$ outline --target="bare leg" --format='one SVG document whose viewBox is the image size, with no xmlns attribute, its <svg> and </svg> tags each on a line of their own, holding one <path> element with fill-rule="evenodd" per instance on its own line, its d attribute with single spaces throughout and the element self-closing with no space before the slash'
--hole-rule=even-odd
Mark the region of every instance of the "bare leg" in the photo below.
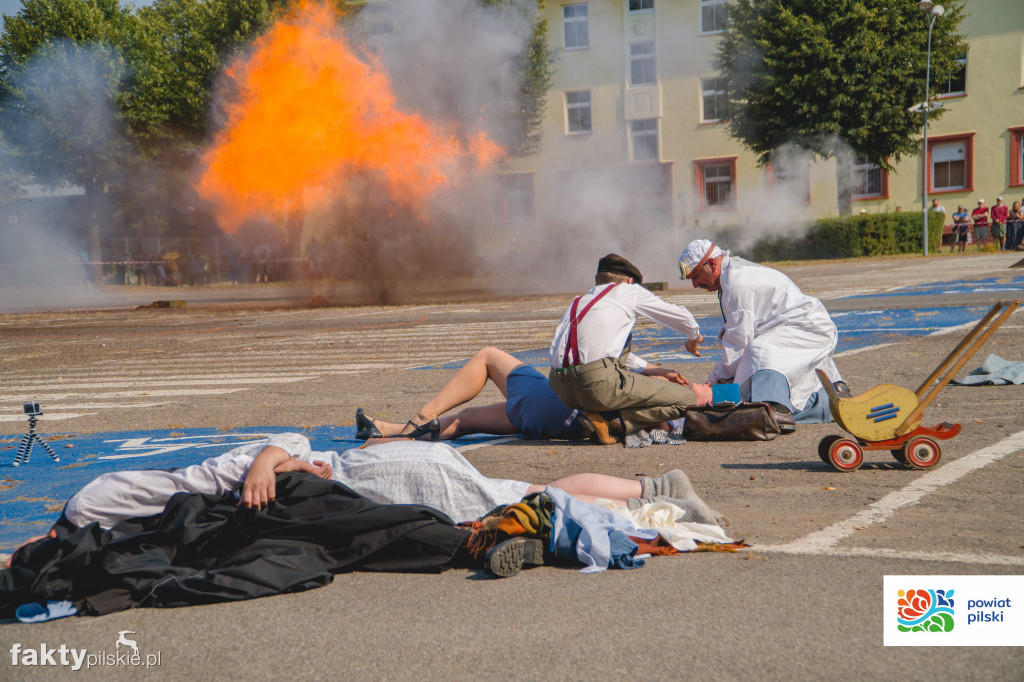
<svg viewBox="0 0 1024 682">
<path fill-rule="evenodd" d="M 467 408 L 453 415 L 440 418 L 440 440 L 452 440 L 462 436 L 480 433 L 484 433 L 500 435 L 515 434 L 516 430 L 506 415 L 506 403 L 502 402 L 485 406 Z M 404 425 L 375 420 L 375 424 L 384 437 L 394 437 L 400 434 Z M 422 439 L 428 439 L 429 435 L 423 435 Z"/>
<path fill-rule="evenodd" d="M 412 420 L 415 425 L 423 424 L 440 415 L 475 398 L 484 388 L 488 380 L 492 381 L 507 398 L 507 378 L 510 372 L 523 363 L 510 355 L 494 347 L 485 347 L 476 353 L 427 404 L 422 407 Z"/>
<path fill-rule="evenodd" d="M 626 479 L 595 473 L 584 473 L 566 477 L 553 482 L 547 485 L 560 489 L 578 499 L 585 502 L 592 503 L 598 498 L 610 499 L 618 506 L 626 507 L 626 500 L 641 497 L 642 486 L 639 480 Z M 531 485 L 527 493 L 543 491 L 546 486 L 542 485 Z"/>
</svg>

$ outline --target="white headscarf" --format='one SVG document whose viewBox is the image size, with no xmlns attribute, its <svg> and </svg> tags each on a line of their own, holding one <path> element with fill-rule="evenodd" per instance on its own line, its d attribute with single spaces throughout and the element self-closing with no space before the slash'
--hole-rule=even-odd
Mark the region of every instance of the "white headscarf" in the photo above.
<svg viewBox="0 0 1024 682">
<path fill-rule="evenodd" d="M 704 239 L 698 239 L 690 242 L 685 248 L 679 259 L 680 269 L 681 272 L 687 272 L 696 267 L 709 251 L 709 249 L 713 249 L 709 258 L 716 258 L 721 255 L 727 255 L 727 253 L 715 245 L 710 240 Z"/>
</svg>

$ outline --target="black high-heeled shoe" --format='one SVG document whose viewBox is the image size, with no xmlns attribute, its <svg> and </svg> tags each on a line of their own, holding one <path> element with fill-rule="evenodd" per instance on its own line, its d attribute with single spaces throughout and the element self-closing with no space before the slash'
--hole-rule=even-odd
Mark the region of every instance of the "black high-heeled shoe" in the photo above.
<svg viewBox="0 0 1024 682">
<path fill-rule="evenodd" d="M 356 424 L 357 430 L 355 438 L 364 441 L 373 438 L 384 438 L 383 434 L 375 424 L 374 419 L 365 416 L 363 408 L 358 408 L 356 414 Z"/>
<path fill-rule="evenodd" d="M 408 433 L 402 433 L 398 436 L 401 437 L 415 440 L 426 434 L 430 434 L 432 442 L 437 442 L 440 438 L 440 424 L 438 418 L 436 417 L 430 421 L 421 425 L 417 425 L 412 421 L 407 422 L 406 427 L 412 426 L 413 430 Z"/>
</svg>

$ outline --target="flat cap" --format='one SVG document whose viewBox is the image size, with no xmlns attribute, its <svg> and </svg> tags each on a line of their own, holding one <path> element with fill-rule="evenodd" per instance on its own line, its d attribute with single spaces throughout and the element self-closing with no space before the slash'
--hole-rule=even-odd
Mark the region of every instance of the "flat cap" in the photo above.
<svg viewBox="0 0 1024 682">
<path fill-rule="evenodd" d="M 598 273 L 603 272 L 622 275 L 633 278 L 635 284 L 642 284 L 643 280 L 643 275 L 636 266 L 626 259 L 618 254 L 610 253 L 600 259 L 597 270 Z"/>
</svg>

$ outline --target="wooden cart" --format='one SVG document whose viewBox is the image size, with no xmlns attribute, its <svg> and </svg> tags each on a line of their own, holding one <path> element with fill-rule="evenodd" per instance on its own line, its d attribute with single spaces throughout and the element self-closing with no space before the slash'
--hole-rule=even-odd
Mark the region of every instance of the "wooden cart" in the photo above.
<svg viewBox="0 0 1024 682">
<path fill-rule="evenodd" d="M 879 385 L 857 396 L 843 397 L 838 395 L 827 375 L 819 369 L 817 375 L 829 397 L 831 413 L 835 422 L 854 437 L 828 435 L 819 442 L 818 452 L 821 459 L 839 471 L 848 472 L 857 470 L 862 464 L 864 450 L 888 450 L 901 463 L 916 470 L 934 467 L 941 460 L 941 449 L 937 441 L 953 438 L 961 431 L 961 425 L 944 422 L 933 428 L 921 426 L 923 411 L 1020 304 L 1020 300 L 998 302 L 928 377 L 915 392 L 890 384 Z"/>
</svg>

